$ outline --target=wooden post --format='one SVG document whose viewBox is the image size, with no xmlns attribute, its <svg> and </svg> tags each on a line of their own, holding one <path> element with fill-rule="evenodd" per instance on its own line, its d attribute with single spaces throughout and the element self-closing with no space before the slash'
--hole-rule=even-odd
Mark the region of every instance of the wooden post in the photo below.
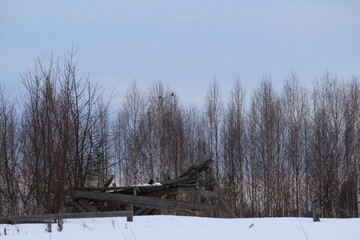
<svg viewBox="0 0 360 240">
<path fill-rule="evenodd" d="M 133 222 L 133 216 L 131 215 L 132 216 L 127 216 L 127 222 Z M 132 211 L 133 213 L 133 205 L 131 205 L 127 207 L 126 210 L 127 211 Z"/>
<path fill-rule="evenodd" d="M 58 225 L 57 231 L 60 232 L 63 230 L 63 226 L 64 220 L 62 219 L 57 219 L 57 223 Z"/>
<path fill-rule="evenodd" d="M 50 222 L 47 224 L 47 226 L 46 231 L 50 233 L 52 232 L 52 226 Z"/>
<path fill-rule="evenodd" d="M 313 220 L 315 222 L 321 221 L 320 220 L 320 215 L 321 213 L 319 200 L 314 200 L 312 204 Z"/>
<path fill-rule="evenodd" d="M 16 204 L 10 203 L 10 216 L 12 220 L 12 224 L 11 222 L 12 225 L 16 224 L 16 219 L 17 213 Z"/>
</svg>

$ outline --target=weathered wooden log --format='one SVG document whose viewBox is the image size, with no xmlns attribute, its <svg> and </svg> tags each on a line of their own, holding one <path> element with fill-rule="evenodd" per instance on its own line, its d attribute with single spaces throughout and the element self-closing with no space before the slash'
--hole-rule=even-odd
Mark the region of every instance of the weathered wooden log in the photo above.
<svg viewBox="0 0 360 240">
<path fill-rule="evenodd" d="M 74 201 L 70 202 L 69 201 L 69 206 L 70 204 L 78 210 L 78 211 L 82 212 L 86 212 L 88 211 L 84 208 L 78 203 Z"/>
<path fill-rule="evenodd" d="M 207 212 L 211 211 L 216 211 L 217 207 L 216 205 L 203 204 L 195 203 L 191 203 L 183 201 L 175 200 L 163 199 L 151 198 L 153 197 L 136 196 L 121 194 L 115 194 L 95 192 L 82 191 L 74 190 L 70 190 L 69 193 L 72 196 L 78 198 L 93 199 L 97 200 L 118 202 L 124 204 L 133 204 L 133 206 L 137 206 L 142 207 L 154 209 L 168 209 L 173 210 L 180 209 L 198 211 L 203 211 Z"/>
<path fill-rule="evenodd" d="M 88 212 L 98 212 L 98 210 L 95 206 L 91 204 L 87 201 L 83 199 L 81 199 L 77 202 Z"/>
<path fill-rule="evenodd" d="M 22 219 L 15 221 L 10 221 L 7 223 L 5 224 L 13 224 L 11 225 L 18 224 L 48 224 L 55 223 L 58 221 L 54 220 L 20 220 Z"/>
<path fill-rule="evenodd" d="M 174 187 L 158 190 L 150 191 L 141 193 L 141 196 L 154 196 L 159 197 L 163 196 L 172 195 L 180 193 L 183 193 L 192 195 L 196 195 L 208 198 L 214 198 L 218 197 L 218 193 L 213 191 L 202 190 L 196 188 L 196 185 L 189 185 L 191 186 L 185 185 L 183 188 L 181 184 L 179 187 Z"/>
<path fill-rule="evenodd" d="M 74 188 L 72 189 L 78 190 L 95 191 L 107 191 L 116 190 L 114 189 L 119 190 L 127 190 L 135 188 L 132 186 L 126 186 L 124 187 L 115 187 L 117 188 L 113 187 L 80 187 Z"/>
<path fill-rule="evenodd" d="M 181 175 L 180 176 L 179 178 L 193 176 L 198 174 L 197 171 L 197 169 L 195 165 L 192 166 L 185 172 Z"/>
<path fill-rule="evenodd" d="M 129 193 L 132 193 L 134 188 L 136 187 L 142 189 L 152 189 L 150 190 L 157 189 L 162 189 L 167 187 L 168 186 L 156 185 L 145 185 L 143 186 L 133 186 L 107 187 L 81 187 L 71 188 L 74 190 L 94 191 L 98 191 L 103 192 L 107 191 L 118 192 L 124 192 L 129 191 Z"/>
<path fill-rule="evenodd" d="M 194 165 L 190 167 L 187 171 L 180 176 L 180 178 L 187 177 L 191 177 L 198 176 L 201 172 L 206 170 L 208 168 L 212 168 L 212 165 L 214 161 L 210 159 L 207 160 L 197 165 Z"/>
<path fill-rule="evenodd" d="M 178 188 L 176 187 L 170 187 L 166 188 L 157 190 L 156 189 L 142 192 L 138 195 L 144 196 L 159 197 L 161 197 L 172 194 L 177 194 L 178 192 Z"/>
<path fill-rule="evenodd" d="M 198 189 L 199 190 L 194 190 L 186 188 L 178 188 L 177 191 L 181 193 L 189 194 L 194 195 L 198 195 L 207 198 L 216 198 L 218 197 L 218 193 L 213 191 L 202 190 Z"/>
<path fill-rule="evenodd" d="M 89 212 L 71 213 L 67 213 L 47 214 L 29 215 L 17 216 L 13 216 L 5 218 L 0 218 L 0 224 L 12 224 L 13 222 L 20 223 L 32 223 L 49 221 L 59 219 L 66 219 L 87 218 L 91 218 L 114 217 L 123 217 L 132 216 L 134 215 L 133 211 L 109 211 L 107 212 Z"/>
<path fill-rule="evenodd" d="M 186 177 L 182 177 L 174 179 L 168 180 L 161 182 L 162 185 L 172 185 L 181 184 L 192 183 L 196 183 L 199 179 L 199 177 L 198 176 L 192 177 L 184 176 Z"/>
<path fill-rule="evenodd" d="M 218 203 L 221 208 L 227 216 L 227 217 L 232 218 L 236 218 L 236 215 L 234 213 L 226 203 L 220 196 L 218 199 Z"/>
<path fill-rule="evenodd" d="M 106 182 L 104 183 L 103 187 L 108 187 L 111 183 L 113 180 L 115 176 L 116 175 L 110 175 L 110 176 Z"/>
</svg>

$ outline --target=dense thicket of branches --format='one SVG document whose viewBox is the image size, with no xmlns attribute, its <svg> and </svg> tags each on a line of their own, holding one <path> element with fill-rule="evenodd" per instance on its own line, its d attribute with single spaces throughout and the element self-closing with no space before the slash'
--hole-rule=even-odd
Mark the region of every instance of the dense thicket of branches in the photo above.
<svg viewBox="0 0 360 240">
<path fill-rule="evenodd" d="M 109 115 L 108 103 L 103 101 L 101 92 L 89 81 L 88 77 L 79 75 L 73 56 L 69 56 L 63 63 L 50 59 L 49 63 L 38 61 L 34 70 L 22 74 L 25 93 L 17 100 L 6 92 L 3 85 L 0 89 L 0 215 L 17 213 L 54 212 L 64 211 L 64 192 L 68 187 L 101 186 L 110 174 L 115 174 L 117 184 L 130 184 L 146 182 L 152 179 L 159 181 L 177 176 L 189 166 L 210 158 L 215 160 L 215 171 L 218 182 L 218 190 L 239 217 L 266 216 L 310 216 L 313 199 L 320 199 L 323 217 L 357 217 L 359 212 L 360 120 L 360 83 L 356 77 L 347 81 L 338 81 L 336 76 L 326 73 L 315 83 L 312 90 L 305 90 L 296 74 L 291 74 L 284 84 L 282 91 L 275 91 L 270 80 L 265 78 L 253 93 L 246 95 L 240 81 L 236 80 L 229 98 L 225 102 L 221 98 L 219 86 L 215 81 L 209 86 L 203 109 L 182 106 L 176 93 L 164 87 L 162 83 L 157 83 L 148 91 L 142 91 L 134 81 L 129 88 L 122 104 L 116 114 Z"/>
</svg>

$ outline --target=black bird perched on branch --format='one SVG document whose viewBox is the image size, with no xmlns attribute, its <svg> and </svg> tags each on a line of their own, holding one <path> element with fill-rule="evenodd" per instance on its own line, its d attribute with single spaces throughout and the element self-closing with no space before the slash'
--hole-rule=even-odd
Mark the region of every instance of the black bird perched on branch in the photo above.
<svg viewBox="0 0 360 240">
<path fill-rule="evenodd" d="M 154 184 L 154 180 L 153 179 L 149 179 L 151 180 L 147 183 L 151 185 Z"/>
</svg>

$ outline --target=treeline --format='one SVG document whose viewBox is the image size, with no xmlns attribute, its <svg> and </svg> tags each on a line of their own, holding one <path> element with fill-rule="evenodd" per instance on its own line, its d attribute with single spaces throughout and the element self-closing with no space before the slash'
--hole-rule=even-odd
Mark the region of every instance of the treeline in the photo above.
<svg viewBox="0 0 360 240">
<path fill-rule="evenodd" d="M 141 91 L 135 83 L 130 86 L 122 105 L 116 113 L 109 112 L 109 102 L 103 100 L 102 92 L 84 75 L 80 75 L 72 54 L 62 63 L 51 58 L 48 64 L 38 60 L 35 68 L 22 74 L 24 93 L 18 98 L 7 93 L 3 85 L 0 89 L 0 215 L 19 213 L 49 213 L 63 211 L 65 202 L 65 190 L 70 187 L 101 186 L 111 173 L 115 175 L 117 184 L 123 185 L 147 182 L 150 178 L 159 181 L 177 176 L 190 166 L 210 158 L 215 161 L 215 173 L 219 190 L 238 217 L 286 216 L 311 216 L 311 202 L 316 199 L 321 201 L 322 217 L 358 217 L 360 194 L 359 190 L 360 138 L 360 82 L 355 76 L 347 81 L 338 81 L 336 76 L 326 73 L 315 83 L 312 90 L 304 89 L 296 74 L 291 74 L 285 82 L 281 91 L 275 91 L 270 80 L 265 78 L 254 92 L 247 96 L 239 80 L 235 81 L 230 97 L 226 102 L 222 100 L 218 84 L 214 82 L 209 86 L 203 109 L 182 106 L 176 92 L 164 88 L 163 83 L 156 83 L 149 91 Z"/>
</svg>

